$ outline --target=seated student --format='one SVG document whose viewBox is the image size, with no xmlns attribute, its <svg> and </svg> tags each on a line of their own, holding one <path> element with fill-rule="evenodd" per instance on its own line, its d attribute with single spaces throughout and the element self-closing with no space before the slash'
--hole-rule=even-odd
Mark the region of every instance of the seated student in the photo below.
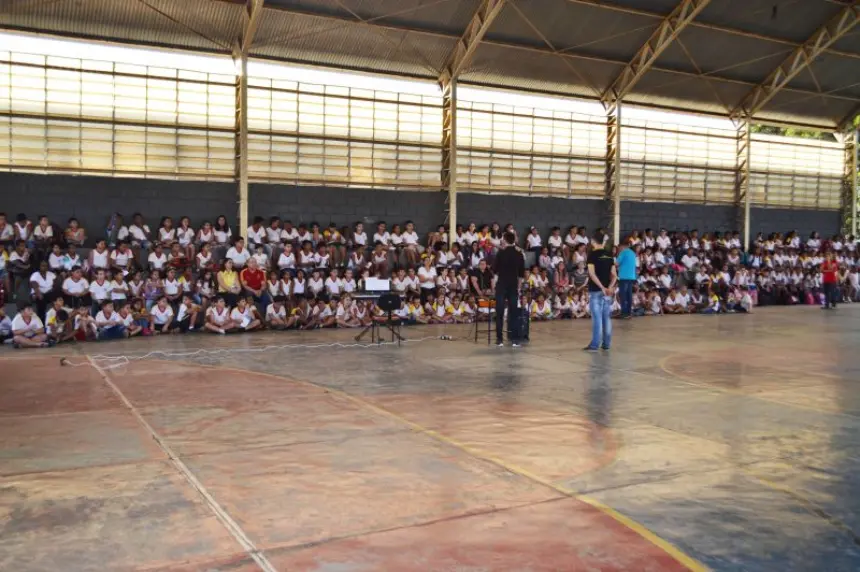
<svg viewBox="0 0 860 572">
<path fill-rule="evenodd" d="M 653 316 L 657 316 L 663 314 L 663 303 L 658 292 L 656 291 L 651 291 L 648 295 L 646 309 L 646 315 Z"/>
<path fill-rule="evenodd" d="M 292 244 L 287 243 L 278 258 L 278 268 L 282 275 L 286 270 L 290 275 L 291 277 L 295 277 L 297 268 L 296 265 L 296 258 L 294 253 Z"/>
<path fill-rule="evenodd" d="M 162 292 L 167 299 L 168 302 L 175 311 L 177 310 L 182 298 L 182 287 L 176 276 L 176 270 L 172 268 L 169 268 L 162 283 L 163 287 Z"/>
<path fill-rule="evenodd" d="M 87 237 L 85 229 L 79 225 L 79 221 L 73 217 L 68 219 L 68 225 L 64 232 L 63 237 L 66 245 L 73 245 L 79 248 L 84 246 Z"/>
<path fill-rule="evenodd" d="M 353 302 L 351 309 L 352 316 L 356 319 L 361 327 L 369 326 L 372 322 L 372 318 L 371 313 L 368 308 L 368 305 L 360 301 Z"/>
<path fill-rule="evenodd" d="M 287 328 L 287 320 L 285 304 L 286 298 L 280 294 L 272 298 L 272 303 L 267 306 L 266 311 L 265 322 L 267 327 L 274 330 L 283 330 Z"/>
<path fill-rule="evenodd" d="M 61 287 L 65 300 L 66 306 L 75 309 L 82 306 L 89 307 L 91 302 L 89 291 L 89 282 L 83 276 L 83 271 L 78 265 L 72 268 L 69 277 L 64 280 Z"/>
<path fill-rule="evenodd" d="M 105 269 L 98 269 L 95 274 L 94 280 L 89 285 L 89 290 L 91 301 L 91 315 L 94 316 L 99 312 L 104 302 L 111 299 L 111 281 L 107 280 Z"/>
<path fill-rule="evenodd" d="M 132 278 L 127 282 L 128 290 L 127 297 L 130 299 L 135 299 L 143 297 L 146 284 L 142 277 L 143 275 L 141 271 L 136 271 L 132 274 Z"/>
<path fill-rule="evenodd" d="M 640 317 L 646 315 L 646 307 L 648 304 L 648 299 L 646 293 L 638 288 L 638 286 L 634 286 L 631 314 L 636 317 Z"/>
<path fill-rule="evenodd" d="M 540 292 L 530 306 L 529 311 L 531 319 L 538 321 L 546 321 L 552 319 L 553 311 L 550 303 L 547 301 L 546 296 L 543 292 Z"/>
<path fill-rule="evenodd" d="M 251 259 L 255 260 L 259 268 L 264 271 L 268 271 L 270 264 L 270 256 L 266 254 L 264 247 L 261 245 L 255 245 L 254 252 Z"/>
<path fill-rule="evenodd" d="M 564 293 L 562 294 L 557 294 L 553 303 L 554 313 L 553 319 L 570 319 L 573 317 L 572 310 L 572 300 L 569 295 L 569 293 Z"/>
<path fill-rule="evenodd" d="M 248 242 L 248 248 L 253 251 L 258 245 L 264 248 L 264 251 L 271 255 L 271 248 L 268 242 L 268 234 L 264 225 L 264 221 L 263 217 L 255 216 L 251 225 L 246 230 L 246 234 Z"/>
<path fill-rule="evenodd" d="M 96 314 L 95 321 L 97 329 L 97 339 L 104 340 L 118 339 L 128 337 L 126 330 L 118 313 L 114 310 L 114 305 L 112 300 L 107 300 L 102 303 L 100 311 Z"/>
<path fill-rule="evenodd" d="M 120 323 L 125 327 L 126 331 L 127 337 L 132 337 L 141 334 L 143 328 L 135 319 L 131 304 L 126 300 L 121 302 L 120 308 L 118 312 Z"/>
<path fill-rule="evenodd" d="M 310 279 L 308 279 L 306 288 L 307 290 L 306 294 L 314 299 L 319 298 L 324 291 L 325 287 L 325 283 L 320 270 L 316 269 L 312 271 Z"/>
<path fill-rule="evenodd" d="M 471 322 L 471 317 L 467 311 L 466 304 L 462 301 L 462 295 L 456 294 L 452 297 L 451 304 L 451 315 L 453 323 L 464 324 Z"/>
<path fill-rule="evenodd" d="M 210 244 L 208 243 L 203 243 L 200 248 L 200 249 L 195 258 L 196 267 L 201 272 L 208 270 L 216 270 L 218 266 L 213 257 Z"/>
<path fill-rule="evenodd" d="M 149 310 L 150 316 L 149 330 L 154 336 L 162 333 L 170 333 L 175 314 L 166 297 L 162 295 L 157 300 L 155 305 Z"/>
<path fill-rule="evenodd" d="M 217 296 L 214 301 L 207 311 L 204 326 L 205 330 L 222 335 L 235 330 L 235 326 L 230 315 L 230 309 L 227 305 L 223 296 Z"/>
<path fill-rule="evenodd" d="M 260 328 L 262 324 L 260 320 L 256 318 L 245 297 L 239 297 L 236 307 L 231 310 L 230 317 L 237 330 L 241 332 L 249 332 Z"/>
<path fill-rule="evenodd" d="M 165 215 L 161 220 L 157 233 L 157 245 L 162 245 L 165 249 L 170 250 L 175 242 L 176 244 L 176 230 L 173 225 L 173 221 L 171 217 Z"/>
<path fill-rule="evenodd" d="M 338 326 L 336 314 L 337 314 L 338 304 L 336 300 L 332 299 L 330 302 L 326 303 L 322 300 L 318 301 L 315 313 L 316 318 L 319 322 L 321 328 L 332 328 Z"/>
<path fill-rule="evenodd" d="M 74 324 L 75 320 L 74 311 L 62 308 L 52 316 L 50 325 L 46 319 L 46 333 L 51 341 L 57 344 L 75 340 L 75 331 Z"/>
<path fill-rule="evenodd" d="M 682 314 L 687 313 L 687 300 L 674 289 L 671 289 L 664 303 L 664 314 Z"/>
<path fill-rule="evenodd" d="M 198 316 L 200 309 L 195 303 L 191 294 L 183 294 L 176 313 L 176 319 L 171 325 L 171 333 L 183 333 L 192 332 L 199 327 Z"/>
<path fill-rule="evenodd" d="M 706 306 L 699 313 L 706 314 L 715 314 L 721 312 L 721 303 L 718 295 L 714 292 L 712 288 L 708 287 L 707 293 L 707 297 Z"/>
<path fill-rule="evenodd" d="M 55 296 L 54 291 L 57 278 L 55 274 L 49 270 L 48 262 L 43 260 L 39 265 L 39 269 L 30 276 L 29 280 L 31 301 L 35 303 L 38 316 L 43 317 L 49 305 Z"/>
<path fill-rule="evenodd" d="M 89 307 L 81 306 L 74 310 L 74 340 L 79 341 L 96 340 L 98 336 L 98 328 L 93 317 L 91 316 Z"/>
<path fill-rule="evenodd" d="M 245 240 L 241 237 L 237 237 L 234 242 L 233 246 L 227 250 L 226 259 L 231 260 L 235 269 L 240 270 L 244 267 L 251 258 L 251 254 L 245 246 Z"/>
<path fill-rule="evenodd" d="M 360 322 L 353 314 L 352 309 L 354 303 L 351 296 L 347 295 L 344 295 L 337 307 L 335 315 L 337 326 L 343 328 L 351 328 L 360 326 Z"/>
<path fill-rule="evenodd" d="M 170 251 L 167 253 L 167 263 L 168 267 L 176 269 L 177 272 L 181 274 L 185 268 L 190 267 L 191 262 L 187 257 L 184 250 L 180 246 L 178 242 L 172 244 Z"/>
<path fill-rule="evenodd" d="M 153 252 L 148 255 L 148 263 L 150 271 L 156 270 L 160 272 L 164 270 L 167 265 L 168 261 L 167 255 L 164 252 L 163 245 L 159 243 L 155 247 Z"/>
<path fill-rule="evenodd" d="M 324 288 L 329 300 L 330 299 L 340 297 L 342 290 L 342 283 L 337 269 L 332 269 L 329 274 L 324 283 Z"/>
<path fill-rule="evenodd" d="M 25 303 L 20 306 L 18 313 L 11 322 L 11 329 L 13 344 L 15 348 L 39 348 L 48 347 L 52 344 L 44 330 L 44 324 L 35 313 L 32 304 Z"/>
<path fill-rule="evenodd" d="M 318 324 L 315 318 L 313 310 L 306 297 L 302 295 L 297 296 L 297 304 L 292 313 L 292 317 L 297 328 L 303 330 L 308 330 L 316 328 Z"/>
<path fill-rule="evenodd" d="M 116 250 L 110 253 L 110 265 L 113 270 L 117 271 L 121 271 L 123 275 L 127 274 L 131 271 L 134 261 L 134 256 L 128 243 L 122 240 Z"/>
</svg>

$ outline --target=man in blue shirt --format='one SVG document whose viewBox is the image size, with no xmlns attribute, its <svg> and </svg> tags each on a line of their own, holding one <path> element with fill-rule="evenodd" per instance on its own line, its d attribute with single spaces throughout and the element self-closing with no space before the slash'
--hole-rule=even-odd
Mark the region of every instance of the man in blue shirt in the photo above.
<svg viewBox="0 0 860 572">
<path fill-rule="evenodd" d="M 636 259 L 636 255 L 628 243 L 622 242 L 619 246 L 619 250 L 616 261 L 618 267 L 619 291 L 621 310 L 621 317 L 628 320 L 632 315 L 632 298 L 633 286 L 637 280 Z"/>
</svg>

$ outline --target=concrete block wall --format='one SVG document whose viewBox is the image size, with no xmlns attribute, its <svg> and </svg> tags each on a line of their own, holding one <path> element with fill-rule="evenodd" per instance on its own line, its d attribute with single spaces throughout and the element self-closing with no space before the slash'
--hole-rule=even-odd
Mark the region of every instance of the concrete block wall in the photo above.
<svg viewBox="0 0 860 572">
<path fill-rule="evenodd" d="M 773 232 L 786 232 L 794 229 L 802 237 L 808 237 L 812 231 L 817 231 L 823 236 L 830 236 L 839 232 L 841 225 L 841 218 L 838 211 L 825 211 L 767 208 L 751 208 L 751 233 L 754 237 L 759 231 L 767 234 Z"/>
<path fill-rule="evenodd" d="M 443 220 L 445 211 L 444 194 L 440 192 L 395 191 L 355 188 L 340 188 L 312 186 L 253 184 L 249 191 L 249 219 L 257 215 L 267 217 L 276 215 L 295 224 L 317 222 L 324 226 L 334 221 L 338 226 L 351 226 L 359 220 L 369 224 L 385 220 L 390 230 L 392 223 L 403 223 L 407 220 L 413 221 L 419 234 L 423 235 L 433 229 Z"/>
<path fill-rule="evenodd" d="M 621 209 L 622 229 L 622 235 L 627 233 L 634 229 L 643 230 L 650 227 L 656 231 L 661 227 L 670 230 L 679 230 L 683 231 L 697 229 L 701 232 L 710 231 L 718 231 L 722 232 L 735 230 L 735 211 L 734 206 L 690 204 L 659 202 L 648 202 L 622 201 Z"/>
<path fill-rule="evenodd" d="M 69 217 L 78 218 L 90 237 L 100 236 L 112 212 L 120 212 L 128 223 L 133 212 L 140 212 L 154 231 L 162 216 L 169 215 L 177 218 L 183 215 L 189 216 L 196 227 L 204 219 L 214 220 L 219 214 L 225 214 L 233 227 L 237 212 L 235 185 L 228 183 L 51 175 L 15 173 L 0 173 L 0 208 L 12 221 L 18 213 L 25 213 L 36 224 L 36 217 L 43 213 L 64 229 Z"/>
<path fill-rule="evenodd" d="M 604 202 L 600 200 L 497 195 L 461 193 L 458 198 L 458 217 L 461 222 L 491 223 L 497 222 L 504 227 L 508 222 L 513 224 L 522 237 L 528 226 L 537 226 L 544 235 L 552 226 L 559 226 L 563 233 L 572 225 L 585 226 L 592 230 L 600 226 L 604 208 Z"/>
</svg>

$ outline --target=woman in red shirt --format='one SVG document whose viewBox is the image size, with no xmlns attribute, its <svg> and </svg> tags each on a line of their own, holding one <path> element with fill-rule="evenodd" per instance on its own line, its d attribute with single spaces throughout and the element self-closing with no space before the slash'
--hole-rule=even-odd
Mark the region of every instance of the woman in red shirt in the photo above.
<svg viewBox="0 0 860 572">
<path fill-rule="evenodd" d="M 822 309 L 835 309 L 839 290 L 838 287 L 838 273 L 839 269 L 838 264 L 834 258 L 834 251 L 827 251 L 825 260 L 821 265 L 821 269 L 823 280 L 823 284 L 825 295 L 825 304 Z"/>
</svg>

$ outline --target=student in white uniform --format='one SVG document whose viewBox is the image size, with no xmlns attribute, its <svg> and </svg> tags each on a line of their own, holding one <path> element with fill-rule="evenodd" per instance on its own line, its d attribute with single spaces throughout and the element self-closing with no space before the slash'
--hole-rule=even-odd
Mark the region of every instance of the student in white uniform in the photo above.
<svg viewBox="0 0 860 572">
<path fill-rule="evenodd" d="M 235 326 L 230 315 L 230 308 L 227 307 L 225 299 L 219 295 L 208 310 L 206 316 L 206 320 L 204 327 L 207 331 L 223 335 L 230 331 L 235 331 Z"/>
<path fill-rule="evenodd" d="M 267 327 L 274 330 L 283 330 L 287 328 L 287 318 L 285 304 L 285 297 L 278 295 L 280 296 L 274 296 L 272 303 L 267 306 L 265 319 Z"/>
<path fill-rule="evenodd" d="M 162 333 L 169 333 L 175 314 L 164 295 L 158 299 L 156 304 L 150 310 L 150 322 L 149 327 L 151 332 L 155 335 Z"/>
<path fill-rule="evenodd" d="M 31 301 L 36 304 L 36 308 L 37 316 L 43 317 L 54 296 L 54 290 L 57 278 L 55 274 L 49 270 L 48 263 L 43 260 L 39 266 L 39 270 L 31 274 L 29 278 L 29 284 L 31 288 Z"/>
<path fill-rule="evenodd" d="M 28 304 L 24 304 L 12 321 L 12 337 L 14 346 L 18 348 L 37 348 L 48 347 L 50 344 L 47 336 L 44 331 L 44 324 L 34 312 L 32 305 Z"/>
<path fill-rule="evenodd" d="M 78 265 L 72 268 L 69 277 L 64 280 L 61 287 L 65 300 L 67 306 L 74 309 L 80 306 L 89 306 L 90 302 L 89 287 L 89 282 L 83 276 L 83 271 Z"/>
<path fill-rule="evenodd" d="M 189 294 L 184 294 L 182 300 L 179 306 L 173 331 L 181 333 L 192 332 L 199 327 L 198 318 L 200 307 L 194 303 L 193 297 Z"/>
<path fill-rule="evenodd" d="M 176 239 L 180 246 L 184 251 L 186 257 L 189 261 L 194 260 L 195 254 L 196 253 L 195 244 L 196 234 L 193 228 L 191 227 L 190 218 L 186 216 L 181 216 L 179 226 L 176 230 Z"/>
<path fill-rule="evenodd" d="M 240 297 L 237 302 L 237 306 L 230 312 L 230 317 L 236 328 L 240 331 L 248 332 L 260 328 L 262 324 L 260 320 L 256 319 L 251 309 L 251 305 L 248 304 L 245 298 Z"/>
<path fill-rule="evenodd" d="M 163 271 L 167 264 L 168 258 L 163 249 L 163 245 L 159 243 L 155 247 L 153 252 L 149 254 L 148 259 L 149 267 L 150 271 L 154 270 Z"/>
<path fill-rule="evenodd" d="M 111 288 L 111 282 L 107 280 L 105 270 L 101 269 L 96 272 L 95 279 L 89 285 L 89 291 L 91 299 L 91 306 L 92 308 L 91 315 L 94 316 L 98 313 L 102 305 L 105 301 L 110 300 Z"/>
<path fill-rule="evenodd" d="M 119 315 L 114 308 L 113 300 L 107 300 L 102 304 L 101 309 L 95 316 L 95 323 L 98 330 L 97 336 L 99 340 L 105 340 L 118 339 L 127 337 L 126 330 Z"/>
<path fill-rule="evenodd" d="M 245 242 L 242 237 L 238 237 L 235 241 L 233 246 L 227 250 L 226 258 L 232 260 L 234 268 L 237 272 L 244 268 L 251 256 L 251 254 L 245 246 Z"/>
</svg>

